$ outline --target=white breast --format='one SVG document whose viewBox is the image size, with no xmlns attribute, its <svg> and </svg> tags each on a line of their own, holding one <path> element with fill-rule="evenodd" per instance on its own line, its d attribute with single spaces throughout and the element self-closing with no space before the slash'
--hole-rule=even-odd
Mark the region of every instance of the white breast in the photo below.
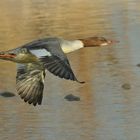
<svg viewBox="0 0 140 140">
<path fill-rule="evenodd" d="M 68 53 L 79 49 L 84 47 L 84 44 L 79 40 L 70 41 L 66 40 L 62 40 L 61 43 L 62 51 L 63 49 L 64 53 Z"/>
</svg>

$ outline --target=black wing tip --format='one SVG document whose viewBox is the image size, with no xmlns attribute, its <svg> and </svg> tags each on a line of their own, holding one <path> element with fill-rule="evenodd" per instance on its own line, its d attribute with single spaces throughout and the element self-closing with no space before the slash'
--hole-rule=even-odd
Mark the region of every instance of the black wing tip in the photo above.
<svg viewBox="0 0 140 140">
<path fill-rule="evenodd" d="M 87 82 L 83 81 L 76 81 L 81 84 L 85 84 Z"/>
<path fill-rule="evenodd" d="M 43 104 L 39 102 L 33 102 L 25 101 L 25 100 L 23 101 L 29 104 L 34 106 L 34 107 L 38 105 L 39 105 Z"/>
<path fill-rule="evenodd" d="M 85 84 L 87 82 L 83 81 L 79 81 L 74 75 L 71 77 L 60 77 L 59 75 L 55 75 L 58 76 L 60 78 L 67 80 L 75 81 L 81 84 Z"/>
<path fill-rule="evenodd" d="M 29 104 L 34 106 L 41 105 L 42 104 L 42 97 L 37 99 L 35 98 L 36 101 L 33 100 L 28 100 L 28 101 L 26 101 Z M 25 101 L 25 100 L 24 100 Z"/>
<path fill-rule="evenodd" d="M 80 81 L 76 79 L 73 81 L 75 81 L 81 84 L 85 84 L 87 82 L 83 81 Z"/>
<path fill-rule="evenodd" d="M 41 105 L 42 103 L 42 97 L 38 99 L 36 100 L 38 101 L 30 100 L 30 98 L 26 98 L 22 96 L 21 95 L 23 94 L 20 94 L 20 97 L 23 101 L 24 99 L 24 102 L 34 106 Z"/>
<path fill-rule="evenodd" d="M 30 98 L 26 99 L 28 98 L 23 97 L 22 98 L 20 94 L 21 99 L 25 101 L 24 102 L 34 106 L 41 105 L 42 103 L 42 98 L 37 99 L 37 101 L 32 100 L 31 102 Z"/>
</svg>

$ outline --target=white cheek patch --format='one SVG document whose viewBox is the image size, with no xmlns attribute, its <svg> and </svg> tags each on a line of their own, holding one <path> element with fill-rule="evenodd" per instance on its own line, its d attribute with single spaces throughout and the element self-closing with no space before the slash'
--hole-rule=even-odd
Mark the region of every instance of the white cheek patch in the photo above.
<svg viewBox="0 0 140 140">
<path fill-rule="evenodd" d="M 33 54 L 38 57 L 49 56 L 51 56 L 51 53 L 45 49 L 38 49 L 36 50 L 30 50 L 32 54 Z"/>
</svg>

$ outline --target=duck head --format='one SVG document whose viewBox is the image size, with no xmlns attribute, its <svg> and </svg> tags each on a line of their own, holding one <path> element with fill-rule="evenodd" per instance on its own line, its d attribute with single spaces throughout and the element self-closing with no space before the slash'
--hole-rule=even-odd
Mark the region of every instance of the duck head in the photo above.
<svg viewBox="0 0 140 140">
<path fill-rule="evenodd" d="M 83 42 L 84 46 L 84 47 L 88 47 L 99 46 L 105 46 L 110 45 L 116 43 L 118 43 L 118 41 L 112 40 L 107 39 L 103 37 L 87 37 L 89 38 L 79 39 L 80 40 Z"/>
<path fill-rule="evenodd" d="M 8 51 L 0 52 L 0 59 L 12 61 L 18 63 L 25 63 L 38 62 L 37 56 L 36 58 L 35 55 L 34 55 L 27 51 L 27 49 L 23 48 L 18 48 L 16 49 L 10 50 Z"/>
</svg>

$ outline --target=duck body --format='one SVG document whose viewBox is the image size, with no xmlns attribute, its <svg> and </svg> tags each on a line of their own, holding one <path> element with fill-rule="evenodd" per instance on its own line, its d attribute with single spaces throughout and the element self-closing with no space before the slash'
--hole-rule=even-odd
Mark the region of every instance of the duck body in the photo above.
<svg viewBox="0 0 140 140">
<path fill-rule="evenodd" d="M 94 46 L 93 41 L 90 40 L 94 38 L 89 38 L 76 40 L 72 40 L 72 41 L 62 39 L 60 38 L 53 37 L 49 38 L 45 38 L 33 41 L 15 49 L 3 52 L 0 52 L 0 59 L 12 61 L 17 63 L 17 67 L 16 86 L 17 92 L 24 101 L 34 105 L 34 106 L 38 104 L 40 105 L 42 102 L 44 85 L 44 81 L 46 73 L 45 71 L 46 69 L 50 72 L 56 76 L 69 80 L 75 81 L 79 83 L 85 83 L 79 81 L 74 74 L 72 70 L 66 54 L 67 53 L 77 50 L 84 47 Z"/>
<path fill-rule="evenodd" d="M 75 76 L 72 70 L 69 62 L 63 50 L 66 52 L 70 52 L 70 42 L 57 38 L 45 38 L 43 39 L 37 40 L 24 45 L 18 48 L 4 52 L 0 52 L 0 59 L 2 59 L 12 61 L 17 63 L 17 69 L 16 86 L 18 94 L 19 94 L 24 101 L 34 105 L 39 104 L 41 104 L 43 95 L 44 82 L 45 76 L 45 71 L 46 69 L 53 74 L 61 78 L 79 82 L 79 83 L 83 83 L 85 82 L 80 82 Z M 75 45 L 72 41 L 72 47 Z"/>
</svg>

